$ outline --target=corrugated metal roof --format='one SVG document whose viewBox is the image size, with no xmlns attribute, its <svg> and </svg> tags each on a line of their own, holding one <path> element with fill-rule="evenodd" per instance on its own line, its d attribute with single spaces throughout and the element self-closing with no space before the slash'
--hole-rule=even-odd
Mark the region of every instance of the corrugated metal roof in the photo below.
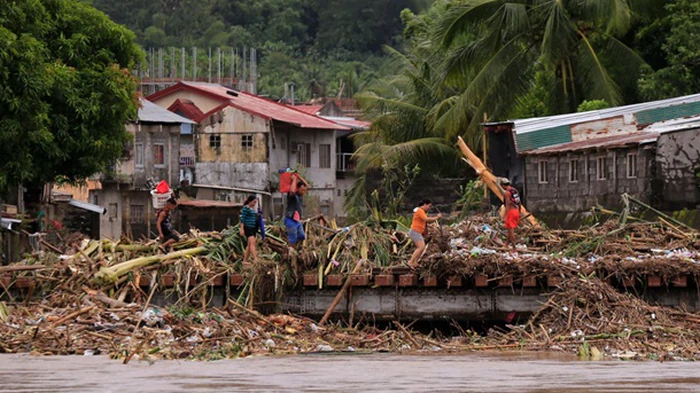
<svg viewBox="0 0 700 393">
<path fill-rule="evenodd" d="M 353 118 L 349 117 L 340 117 L 324 116 L 320 116 L 323 118 L 337 123 L 346 126 L 350 127 L 354 130 L 367 130 L 371 127 L 371 122 L 357 120 Z"/>
<path fill-rule="evenodd" d="M 80 201 L 75 199 L 71 199 L 68 203 L 72 206 L 85 210 L 100 214 L 105 214 L 107 209 L 103 207 L 98 205 L 86 202 Z"/>
<path fill-rule="evenodd" d="M 195 124 L 193 121 L 178 115 L 155 104 L 142 98 L 140 101 L 141 106 L 138 111 L 139 122 L 146 123 L 157 123 L 180 124 Z"/>
<path fill-rule="evenodd" d="M 15 224 L 19 224 L 23 221 L 16 219 L 4 218 L 0 218 L 0 225 L 2 229 L 8 230 L 12 230 L 12 226 Z"/>
<path fill-rule="evenodd" d="M 565 143 L 547 147 L 540 148 L 524 152 L 521 154 L 528 155 L 553 154 L 575 151 L 588 150 L 602 148 L 609 148 L 622 147 L 632 145 L 637 145 L 654 142 L 659 138 L 659 133 L 645 131 L 631 134 L 617 135 L 573 142 Z"/>
<path fill-rule="evenodd" d="M 696 111 L 694 115 L 700 113 L 700 104 L 687 106 L 688 110 L 677 110 L 666 113 L 676 113 L 664 116 L 658 115 L 658 111 L 654 112 L 655 109 L 663 108 L 687 104 L 700 103 L 700 94 L 686 96 L 663 100 L 593 111 L 567 114 L 555 116 L 512 120 L 502 123 L 512 123 L 514 132 L 520 134 L 563 126 L 594 121 L 609 118 L 639 113 L 641 118 L 645 112 L 649 114 L 649 119 L 640 119 L 639 124 L 649 124 L 655 119 L 654 114 L 656 113 L 656 119 L 668 120 L 674 118 L 693 114 L 688 112 Z"/>
<path fill-rule="evenodd" d="M 149 96 L 149 99 L 156 100 L 169 94 L 183 89 L 203 93 L 219 101 L 221 105 L 203 116 L 208 116 L 226 107 L 231 106 L 259 117 L 271 119 L 304 128 L 334 130 L 348 130 L 349 128 L 283 104 L 278 103 L 249 93 L 233 90 L 217 84 L 181 81 L 175 85 Z"/>
<path fill-rule="evenodd" d="M 304 112 L 307 113 L 315 115 L 322 110 L 323 106 L 324 105 L 295 105 L 294 108 Z"/>
<path fill-rule="evenodd" d="M 224 201 L 206 200 L 179 200 L 177 204 L 181 207 L 204 208 L 240 208 L 244 205 L 238 203 Z"/>
</svg>

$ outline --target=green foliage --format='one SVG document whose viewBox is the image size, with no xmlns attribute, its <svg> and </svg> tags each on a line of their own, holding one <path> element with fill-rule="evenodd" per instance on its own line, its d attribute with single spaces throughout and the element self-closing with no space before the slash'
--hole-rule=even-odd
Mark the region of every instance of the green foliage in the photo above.
<svg viewBox="0 0 700 393">
<path fill-rule="evenodd" d="M 603 109 L 610 108 L 610 105 L 604 100 L 585 100 L 577 107 L 577 112 L 583 112 L 599 110 Z"/>
<path fill-rule="evenodd" d="M 146 47 L 200 47 L 199 54 L 205 57 L 210 48 L 257 47 L 260 60 L 258 66 L 258 93 L 274 99 L 285 97 L 285 84 L 296 83 L 296 101 L 306 101 L 315 97 L 341 95 L 349 98 L 364 88 L 368 82 L 380 76 L 384 69 L 381 50 L 383 45 L 400 45 L 402 24 L 398 13 L 404 8 L 419 10 L 427 5 L 428 0 L 359 0 L 359 2 L 310 0 L 174 0 L 152 1 L 118 0 L 92 0 L 92 4 L 135 32 L 139 43 Z M 198 75 L 209 74 L 207 58 L 202 59 Z"/>
<path fill-rule="evenodd" d="M 53 181 L 59 176 L 69 181 L 78 181 L 102 170 L 121 156 L 123 147 L 130 137 L 125 129 L 126 122 L 136 118 L 138 103 L 135 93 L 135 83 L 130 71 L 142 56 L 131 32 L 112 22 L 102 13 L 87 5 L 71 0 L 27 0 L 6 2 L 0 7 L 0 104 L 0 151 L 3 159 L 0 165 L 0 191 L 20 183 L 31 186 Z"/>
<path fill-rule="evenodd" d="M 397 218 L 401 205 L 404 201 L 406 193 L 421 172 L 421 168 L 417 165 L 406 165 L 402 167 L 396 165 L 386 160 L 381 169 L 381 179 L 379 187 L 370 192 L 366 189 L 365 175 L 362 176 L 362 181 L 356 181 L 345 203 L 350 216 L 356 219 L 365 219 L 369 216 L 378 224 L 385 220 Z"/>
<path fill-rule="evenodd" d="M 638 34 L 640 48 L 644 48 L 641 44 L 646 44 L 647 50 L 655 61 L 651 66 L 658 66 L 655 70 L 650 67 L 646 67 L 639 81 L 640 92 L 645 99 L 661 99 L 697 93 L 700 89 L 700 32 L 700 2 L 692 0 L 674 0 L 666 5 L 663 17 L 655 19 L 648 25 L 643 27 Z"/>
<path fill-rule="evenodd" d="M 455 203 L 453 210 L 460 212 L 460 219 L 466 218 L 469 214 L 481 206 L 484 196 L 484 186 L 482 182 L 477 180 L 471 180 L 466 185 L 460 187 L 461 198 Z"/>
</svg>

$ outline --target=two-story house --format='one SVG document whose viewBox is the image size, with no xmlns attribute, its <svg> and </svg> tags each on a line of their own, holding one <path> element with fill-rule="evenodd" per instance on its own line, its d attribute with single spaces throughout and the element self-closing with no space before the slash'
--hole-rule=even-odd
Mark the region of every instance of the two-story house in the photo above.
<svg viewBox="0 0 700 393">
<path fill-rule="evenodd" d="M 146 100 L 141 100 L 141 107 L 138 112 L 138 121 L 127 124 L 127 131 L 133 135 L 133 140 L 124 148 L 124 156 L 108 171 L 101 176 L 101 189 L 92 190 L 90 197 L 92 202 L 105 207 L 108 211 L 101 217 L 100 228 L 100 237 L 118 239 L 123 235 L 139 239 L 143 236 L 152 237 L 155 232 L 155 211 L 153 210 L 148 182 L 167 181 L 174 190 L 180 182 L 180 144 L 181 134 L 190 135 L 193 121 L 164 109 Z"/>
<path fill-rule="evenodd" d="M 154 103 L 188 118 L 197 124 L 192 141 L 194 153 L 193 187 L 197 192 L 197 199 L 210 199 L 240 202 L 249 194 L 257 194 L 262 200 L 267 216 L 278 217 L 283 214 L 284 198 L 278 191 L 279 168 L 298 168 L 312 185 L 307 202 L 307 214 L 322 213 L 329 216 L 335 215 L 334 199 L 336 194 L 336 131 L 351 131 L 349 127 L 249 93 L 237 91 L 215 84 L 190 82 L 180 82 L 146 98 Z"/>
</svg>

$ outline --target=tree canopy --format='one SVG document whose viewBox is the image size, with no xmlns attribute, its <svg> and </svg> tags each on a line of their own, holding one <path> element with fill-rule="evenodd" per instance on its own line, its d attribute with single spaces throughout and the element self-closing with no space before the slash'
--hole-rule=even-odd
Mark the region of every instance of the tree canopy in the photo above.
<svg viewBox="0 0 700 393">
<path fill-rule="evenodd" d="M 100 171 L 120 157 L 129 137 L 124 125 L 137 116 L 138 101 L 135 92 L 135 82 L 130 72 L 142 55 L 131 32 L 109 20 L 106 15 L 85 4 L 72 0 L 2 0 L 0 6 L 0 152 L 3 158 L 0 164 L 0 191 L 19 184 L 40 185 L 60 177 L 74 181 L 81 180 Z"/>
<path fill-rule="evenodd" d="M 337 0 L 173 0 L 147 1 L 124 0 L 85 0 L 106 13 L 115 21 L 125 25 L 135 33 L 139 43 L 145 47 L 200 47 L 202 53 L 213 47 L 258 48 L 258 93 L 279 99 L 285 94 L 285 84 L 295 82 L 297 99 L 305 100 L 322 95 L 336 95 L 341 92 L 341 81 L 343 96 L 348 97 L 364 88 L 368 82 L 379 77 L 383 69 L 383 45 L 402 47 L 402 23 L 399 12 L 406 7 L 418 12 L 429 5 L 430 0 L 359 0 L 350 2 Z"/>
</svg>

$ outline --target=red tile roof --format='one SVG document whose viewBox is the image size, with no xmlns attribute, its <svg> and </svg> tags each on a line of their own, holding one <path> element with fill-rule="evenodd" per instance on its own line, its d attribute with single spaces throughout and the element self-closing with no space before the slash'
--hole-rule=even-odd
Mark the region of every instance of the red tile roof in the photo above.
<svg viewBox="0 0 700 393">
<path fill-rule="evenodd" d="M 249 93 L 236 91 L 217 84 L 181 81 L 172 86 L 147 97 L 150 101 L 154 101 L 180 90 L 185 90 L 202 94 L 219 101 L 221 105 L 203 116 L 198 122 L 210 114 L 228 106 L 234 107 L 246 112 L 265 119 L 270 119 L 294 125 L 303 128 L 335 130 L 349 130 L 350 128 L 288 106 Z"/>
<path fill-rule="evenodd" d="M 554 154 L 575 151 L 596 149 L 603 148 L 611 148 L 622 147 L 657 141 L 659 133 L 649 132 L 637 132 L 635 133 L 609 136 L 574 142 L 570 142 L 523 152 L 521 154 L 529 155 L 548 154 Z"/>
</svg>

